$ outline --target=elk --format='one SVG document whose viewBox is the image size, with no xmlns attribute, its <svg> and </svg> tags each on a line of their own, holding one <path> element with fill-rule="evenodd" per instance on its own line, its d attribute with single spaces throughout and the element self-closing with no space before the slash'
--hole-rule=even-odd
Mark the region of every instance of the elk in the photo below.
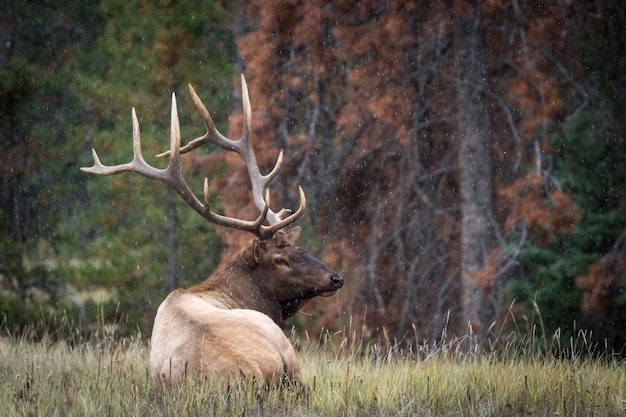
<svg viewBox="0 0 626 417">
<path fill-rule="evenodd" d="M 150 370 L 156 386 L 178 385 L 188 378 L 216 378 L 228 381 L 249 377 L 270 387 L 289 382 L 301 382 L 301 373 L 294 349 L 282 330 L 285 320 L 293 315 L 310 299 L 317 296 L 330 296 L 343 286 L 343 277 L 294 244 L 300 233 L 300 227 L 286 228 L 302 216 L 306 207 L 305 195 L 299 186 L 300 205 L 294 213 L 284 208 L 277 212 L 270 209 L 269 184 L 277 175 L 284 156 L 282 150 L 273 169 L 266 175 L 260 174 L 251 140 L 251 109 L 245 78 L 241 75 L 244 125 L 240 140 L 230 140 L 218 131 L 207 109 L 189 84 L 189 90 L 194 103 L 203 118 L 207 132 L 181 148 L 180 128 L 175 94 L 172 94 L 170 150 L 158 155 L 170 157 L 166 169 L 159 169 L 146 163 L 142 155 L 139 126 L 134 107 L 132 115 L 134 157 L 130 163 L 106 167 L 101 163 L 96 152 L 92 149 L 94 165 L 80 170 L 97 175 L 111 175 L 129 171 L 166 183 L 181 196 L 183 200 L 205 219 L 217 225 L 249 232 L 255 236 L 226 264 L 214 272 L 202 283 L 187 289 L 177 289 L 170 293 L 158 308 L 151 337 Z M 236 152 L 243 158 L 251 183 L 254 202 L 260 213 L 255 220 L 243 220 L 215 213 L 211 210 L 208 195 L 208 178 L 204 182 L 204 197 L 203 202 L 194 194 L 181 174 L 181 155 L 206 143 L 211 143 L 226 150 Z"/>
</svg>

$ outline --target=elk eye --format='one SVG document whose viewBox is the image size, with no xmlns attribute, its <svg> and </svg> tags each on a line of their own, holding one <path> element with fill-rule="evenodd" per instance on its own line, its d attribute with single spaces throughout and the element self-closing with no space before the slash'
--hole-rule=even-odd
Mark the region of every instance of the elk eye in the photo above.
<svg viewBox="0 0 626 417">
<path fill-rule="evenodd" d="M 284 258 L 280 257 L 278 257 L 274 259 L 274 261 L 276 265 L 287 266 L 287 267 L 289 266 L 289 262 Z"/>
</svg>

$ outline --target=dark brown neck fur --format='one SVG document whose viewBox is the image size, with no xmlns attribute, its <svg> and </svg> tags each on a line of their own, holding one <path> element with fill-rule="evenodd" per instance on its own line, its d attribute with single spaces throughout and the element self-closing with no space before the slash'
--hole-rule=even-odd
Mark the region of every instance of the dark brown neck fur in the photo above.
<svg viewBox="0 0 626 417">
<path fill-rule="evenodd" d="M 204 282 L 187 290 L 193 293 L 205 293 L 210 295 L 231 308 L 240 308 L 257 310 L 267 315 L 282 328 L 287 317 L 283 313 L 283 309 L 279 300 L 269 290 L 264 284 L 267 280 L 258 274 L 257 268 L 247 266 L 240 258 L 236 258 L 223 267 L 216 271 Z M 295 314 L 296 309 L 290 315 Z"/>
</svg>

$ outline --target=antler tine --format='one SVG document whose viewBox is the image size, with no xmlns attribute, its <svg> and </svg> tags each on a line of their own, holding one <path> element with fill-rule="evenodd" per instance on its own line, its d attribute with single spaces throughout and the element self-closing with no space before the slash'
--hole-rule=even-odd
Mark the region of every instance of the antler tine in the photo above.
<svg viewBox="0 0 626 417">
<path fill-rule="evenodd" d="M 240 154 L 244 160 L 252 186 L 252 191 L 254 202 L 259 211 L 263 211 L 269 203 L 269 198 L 266 198 L 266 193 L 270 182 L 275 178 L 279 171 L 283 158 L 283 151 L 281 150 L 273 169 L 267 175 L 262 175 L 259 170 L 251 139 L 252 135 L 251 118 L 251 108 L 248 89 L 244 75 L 241 74 L 242 97 L 243 115 L 244 119 L 243 124 L 243 134 L 238 142 L 229 141 L 232 146 L 236 148 L 234 151 Z M 271 225 L 278 223 L 282 220 L 278 214 L 270 209 L 267 209 L 267 221 Z"/>
<path fill-rule="evenodd" d="M 233 151 L 237 152 L 237 142 L 230 139 L 222 135 L 217 129 L 210 114 L 199 97 L 198 96 L 192 86 L 188 83 L 188 88 L 193 101 L 200 113 L 204 121 L 207 130 L 205 134 L 194 139 L 180 149 L 180 153 L 183 154 L 191 151 L 201 146 L 206 143 L 212 143 L 227 150 Z M 169 156 L 170 152 L 169 150 L 155 156 L 160 157 Z"/>
<path fill-rule="evenodd" d="M 276 223 L 269 226 L 263 226 L 263 230 L 268 234 L 272 234 L 281 229 L 289 225 L 299 219 L 303 215 L 306 208 L 306 199 L 302 187 L 299 186 L 299 194 L 300 204 L 298 210 L 289 216 L 282 220 Z"/>
<path fill-rule="evenodd" d="M 164 181 L 166 176 L 165 174 L 166 170 L 157 169 L 147 164 L 143 158 L 142 154 L 140 138 L 140 131 L 137 116 L 134 108 L 132 108 L 131 115 L 132 115 L 133 137 L 133 160 L 129 163 L 110 166 L 103 165 L 100 161 L 94 148 L 92 154 L 95 164 L 91 167 L 81 167 L 81 171 L 99 175 L 112 175 L 127 171 L 137 172 L 149 178 Z"/>
<path fill-rule="evenodd" d="M 283 159 L 283 151 L 280 152 L 274 168 L 265 176 L 260 173 L 251 140 L 251 109 L 247 86 L 243 75 L 241 75 L 244 117 L 244 127 L 241 139 L 235 142 L 219 133 L 208 111 L 191 86 L 189 88 L 193 101 L 200 112 L 207 128 L 207 132 L 181 148 L 180 137 L 180 126 L 177 110 L 176 95 L 172 95 L 170 150 L 156 156 L 169 156 L 168 166 L 163 170 L 147 164 L 142 155 L 139 125 L 134 107 L 132 111 L 133 137 L 133 158 L 130 163 L 108 166 L 102 164 L 95 150 L 91 149 L 95 165 L 91 167 L 82 167 L 82 171 L 98 175 L 112 175 L 127 171 L 136 172 L 146 177 L 167 183 L 174 190 L 181 196 L 186 203 L 207 220 L 215 224 L 250 232 L 263 239 L 271 237 L 275 232 L 297 220 L 303 213 L 306 207 L 306 199 L 300 187 L 300 206 L 296 212 L 283 219 L 289 210 L 283 209 L 276 213 L 270 209 L 268 185 L 277 175 Z M 182 175 L 181 168 L 181 154 L 188 152 L 208 142 L 227 150 L 237 152 L 244 160 L 251 181 L 254 201 L 261 214 L 253 222 L 219 215 L 211 211 L 208 195 L 208 180 L 205 178 L 203 204 L 192 191 Z M 267 220 L 268 226 L 262 224 Z"/>
<path fill-rule="evenodd" d="M 165 169 L 160 169 L 152 166 L 146 163 L 142 154 L 139 123 L 134 107 L 132 111 L 133 139 L 133 160 L 129 163 L 110 166 L 103 165 L 100 161 L 94 148 L 92 154 L 94 158 L 94 165 L 91 167 L 85 167 L 81 168 L 82 171 L 98 175 L 113 175 L 127 171 L 138 173 L 148 178 L 164 182 L 171 186 L 183 199 L 197 211 L 202 214 L 205 210 L 204 206 L 190 189 L 181 174 L 180 157 L 180 131 L 176 100 L 175 94 L 172 94 L 171 126 L 170 155 L 170 159 L 168 165 Z"/>
<path fill-rule="evenodd" d="M 180 149 L 181 155 L 207 143 L 211 143 L 224 149 L 238 153 L 243 159 L 247 169 L 251 183 L 254 203 L 260 212 L 264 211 L 267 203 L 264 197 L 270 183 L 277 175 L 283 160 L 283 151 L 281 150 L 273 168 L 267 175 L 262 175 L 259 170 L 252 143 L 251 108 L 248 87 L 243 73 L 241 77 L 243 116 L 243 130 L 241 138 L 235 141 L 226 137 L 218 131 L 210 114 L 192 86 L 188 85 L 189 91 L 192 99 L 203 119 L 207 130 L 205 134 L 194 139 Z M 267 221 L 271 225 L 281 222 L 283 216 L 287 210 L 281 210 L 277 213 L 268 208 L 267 215 Z M 169 155 L 170 150 L 157 155 L 157 157 Z"/>
<path fill-rule="evenodd" d="M 147 164 L 142 155 L 139 124 L 134 107 L 132 111 L 133 135 L 133 160 L 128 163 L 110 166 L 103 165 L 94 148 L 92 154 L 95 164 L 91 167 L 82 167 L 81 171 L 98 175 L 113 175 L 127 171 L 138 173 L 148 178 L 157 180 L 166 183 L 180 195 L 186 203 L 202 216 L 211 222 L 220 225 L 250 232 L 262 237 L 262 232 L 260 226 L 265 220 L 267 210 L 262 211 L 258 218 L 253 221 L 248 221 L 222 216 L 211 211 L 208 202 L 208 191 L 205 191 L 206 204 L 202 203 L 191 190 L 189 186 L 184 179 L 181 172 L 180 156 L 181 152 L 180 145 L 180 131 L 175 94 L 172 97 L 170 149 L 168 153 L 170 157 L 168 166 L 164 169 L 160 169 Z"/>
<path fill-rule="evenodd" d="M 172 171 L 180 172 L 180 124 L 178 115 L 177 110 L 177 103 L 175 93 L 172 93 L 171 117 L 170 130 L 170 160 L 168 166 L 168 170 L 171 166 Z"/>
<path fill-rule="evenodd" d="M 264 195 L 268 185 L 278 173 L 283 157 L 282 149 L 273 170 L 266 175 L 260 174 L 251 139 L 252 134 L 251 119 L 251 109 L 247 84 L 243 75 L 241 75 L 243 112 L 244 119 L 242 136 L 237 142 L 223 135 L 218 131 L 210 114 L 190 83 L 188 87 L 192 99 L 203 119 L 207 130 L 205 134 L 194 139 L 179 150 L 181 154 L 191 151 L 207 143 L 211 143 L 229 151 L 236 152 L 243 158 L 251 180 L 253 197 L 256 207 L 262 212 L 266 205 Z M 281 221 L 279 215 L 270 209 L 268 213 L 268 221 L 272 224 Z M 170 155 L 170 150 L 157 155 L 159 157 Z"/>
</svg>

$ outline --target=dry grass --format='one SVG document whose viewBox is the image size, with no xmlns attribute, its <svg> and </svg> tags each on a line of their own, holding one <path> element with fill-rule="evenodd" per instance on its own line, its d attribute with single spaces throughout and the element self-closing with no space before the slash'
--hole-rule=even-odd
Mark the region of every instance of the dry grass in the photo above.
<svg viewBox="0 0 626 417">
<path fill-rule="evenodd" d="M 161 393 L 152 385 L 147 367 L 149 346 L 139 338 L 116 341 L 112 338 L 73 347 L 63 342 L 29 342 L 24 339 L 0 337 L 0 414 L 10 416 L 258 416 L 263 415 L 310 416 L 623 416 L 626 411 L 626 367 L 624 363 L 609 359 L 583 359 L 575 355 L 563 359 L 547 356 L 513 353 L 496 355 L 462 354 L 454 349 L 454 344 L 431 351 L 421 351 L 419 355 L 403 355 L 373 347 L 344 348 L 341 340 L 305 343 L 299 354 L 305 381 L 309 388 L 308 396 L 288 390 L 267 390 L 245 383 L 228 387 L 218 383 L 190 384 L 182 389 Z"/>
</svg>

